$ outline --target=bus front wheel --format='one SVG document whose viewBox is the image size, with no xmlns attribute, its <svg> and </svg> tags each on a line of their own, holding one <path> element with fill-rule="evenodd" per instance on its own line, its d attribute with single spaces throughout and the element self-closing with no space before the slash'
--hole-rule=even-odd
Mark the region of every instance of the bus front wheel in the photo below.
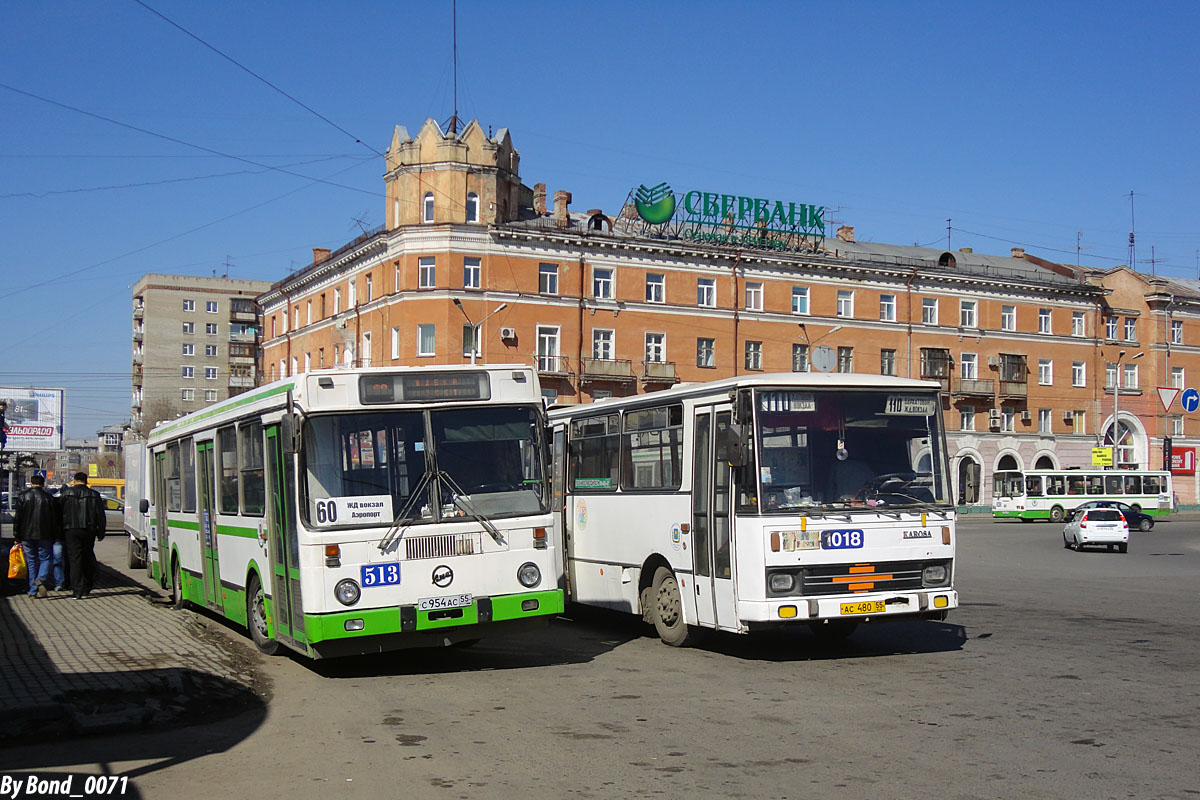
<svg viewBox="0 0 1200 800">
<path fill-rule="evenodd" d="M 171 594 L 173 607 L 177 609 L 184 609 L 186 601 L 183 596 L 181 577 L 181 571 L 178 560 L 173 561 L 172 573 Z"/>
<path fill-rule="evenodd" d="M 676 575 L 667 567 L 660 565 L 655 572 L 651 591 L 653 624 L 660 638 L 665 644 L 676 647 L 684 646 L 689 638 L 689 630 L 684 618 L 682 600 Z"/>
<path fill-rule="evenodd" d="M 1065 513 L 1062 507 L 1056 506 L 1050 510 L 1050 520 L 1055 523 L 1059 523 L 1063 521 L 1065 517 Z"/>
<path fill-rule="evenodd" d="M 276 655 L 281 649 L 280 643 L 270 637 L 265 608 L 265 594 L 262 588 L 260 578 L 255 574 L 251 574 L 247 587 L 247 625 L 252 639 L 258 650 L 266 655 Z"/>
</svg>

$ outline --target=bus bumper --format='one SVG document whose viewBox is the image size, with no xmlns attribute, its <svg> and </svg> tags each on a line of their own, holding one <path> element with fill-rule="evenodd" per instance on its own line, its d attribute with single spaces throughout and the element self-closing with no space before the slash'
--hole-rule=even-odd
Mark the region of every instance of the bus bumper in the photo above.
<svg viewBox="0 0 1200 800">
<path fill-rule="evenodd" d="M 946 612 L 958 607 L 958 596 L 956 590 L 948 588 L 895 592 L 878 592 L 817 598 L 801 597 L 773 599 L 768 601 L 742 601 L 738 603 L 739 617 L 747 624 L 768 623 L 809 622 L 815 620 L 838 619 L 875 622 L 907 618 L 944 618 Z"/>
</svg>

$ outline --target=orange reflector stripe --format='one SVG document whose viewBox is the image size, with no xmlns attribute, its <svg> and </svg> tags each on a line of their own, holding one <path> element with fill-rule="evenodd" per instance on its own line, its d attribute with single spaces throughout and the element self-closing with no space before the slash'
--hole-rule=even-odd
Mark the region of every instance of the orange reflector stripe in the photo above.
<svg viewBox="0 0 1200 800">
<path fill-rule="evenodd" d="M 780 536 L 778 532 L 772 532 L 770 536 L 770 544 L 772 552 L 780 552 Z"/>
<path fill-rule="evenodd" d="M 832 579 L 832 583 L 851 583 L 855 581 L 860 581 L 865 577 L 869 577 L 874 580 L 884 581 L 894 579 L 893 574 L 872 574 L 868 576 L 857 575 L 847 576 L 839 576 Z"/>
<path fill-rule="evenodd" d="M 874 588 L 874 583 L 860 583 L 858 584 L 850 584 L 848 588 L 853 592 L 864 592 Z"/>
<path fill-rule="evenodd" d="M 863 566 L 854 566 L 849 568 L 849 573 L 854 574 L 873 573 L 876 568 L 872 565 L 867 565 Z"/>
</svg>

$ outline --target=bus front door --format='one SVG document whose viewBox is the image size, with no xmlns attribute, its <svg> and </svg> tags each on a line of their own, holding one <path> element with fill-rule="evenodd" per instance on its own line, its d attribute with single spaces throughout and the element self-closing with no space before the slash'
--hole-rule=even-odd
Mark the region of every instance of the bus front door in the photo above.
<svg viewBox="0 0 1200 800">
<path fill-rule="evenodd" d="M 272 425 L 265 428 L 265 447 L 267 506 L 270 542 L 271 576 L 271 604 L 270 615 L 275 640 L 303 647 L 306 642 L 299 567 L 299 553 L 293 492 L 294 480 L 294 458 L 284 453 L 278 425 Z"/>
<path fill-rule="evenodd" d="M 197 443 L 199 492 L 197 508 L 202 547 L 202 566 L 205 603 L 212 609 L 223 610 L 223 603 L 220 578 L 218 546 L 218 539 L 213 492 L 213 443 L 210 441 Z"/>
<path fill-rule="evenodd" d="M 731 411 L 708 409 L 697 409 L 695 416 L 693 466 L 692 510 L 692 549 L 698 623 L 702 626 L 736 630 L 738 626 L 734 597 L 732 569 L 733 528 L 731 514 L 731 485 L 729 464 L 718 454 L 717 441 L 722 432 L 728 429 L 731 422 Z"/>
<path fill-rule="evenodd" d="M 154 454 L 154 477 L 155 519 L 152 523 L 148 546 L 152 549 L 150 557 L 155 558 L 154 548 L 156 548 L 157 565 L 156 576 L 162 586 L 166 587 L 170 574 L 170 555 L 169 532 L 167 513 L 168 507 L 167 476 L 166 477 L 167 459 L 165 451 Z"/>
</svg>

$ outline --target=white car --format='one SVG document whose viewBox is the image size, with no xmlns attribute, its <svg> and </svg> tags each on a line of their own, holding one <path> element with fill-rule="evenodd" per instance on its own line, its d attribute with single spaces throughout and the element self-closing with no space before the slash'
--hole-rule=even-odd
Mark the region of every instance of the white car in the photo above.
<svg viewBox="0 0 1200 800">
<path fill-rule="evenodd" d="M 1097 545 L 1106 546 L 1111 552 L 1114 548 L 1123 553 L 1127 552 L 1129 537 L 1129 524 L 1122 514 L 1117 508 L 1080 508 L 1075 511 L 1063 528 L 1064 547 L 1082 551 L 1084 546 Z"/>
</svg>

